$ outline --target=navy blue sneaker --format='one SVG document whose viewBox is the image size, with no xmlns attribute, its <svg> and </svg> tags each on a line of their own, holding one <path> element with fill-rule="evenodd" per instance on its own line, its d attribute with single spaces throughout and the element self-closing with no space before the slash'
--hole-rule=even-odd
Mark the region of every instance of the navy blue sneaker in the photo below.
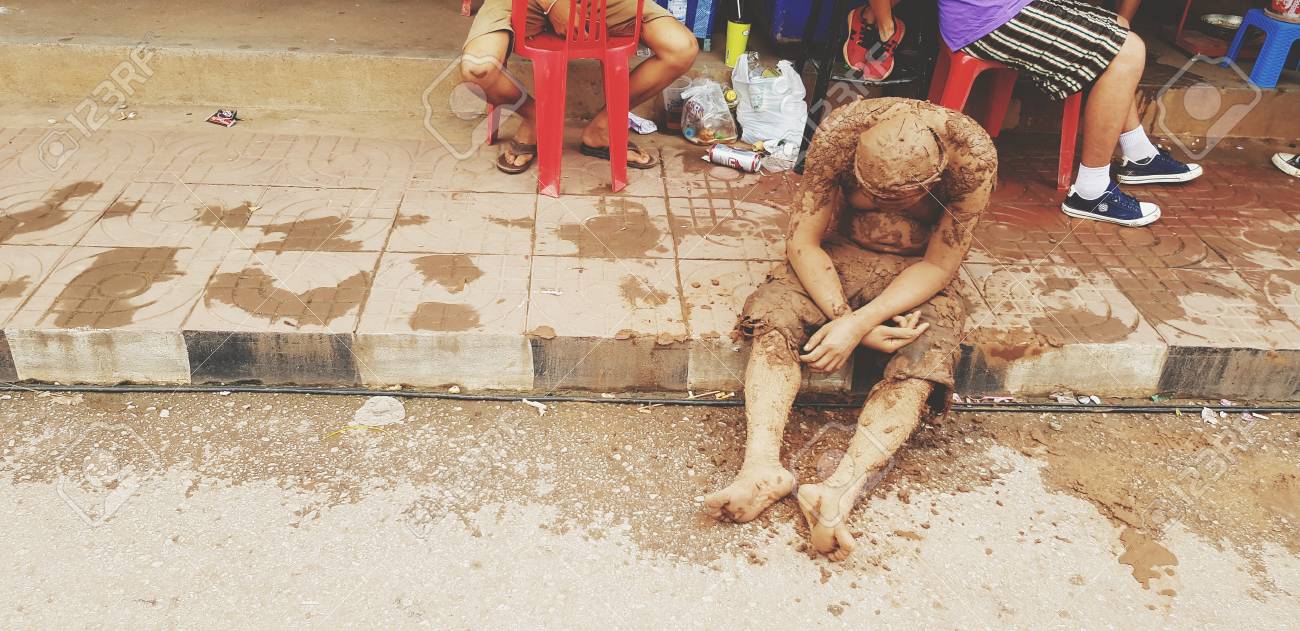
<svg viewBox="0 0 1300 631">
<path fill-rule="evenodd" d="M 1202 175 L 1203 171 L 1198 164 L 1186 164 L 1171 157 L 1167 151 L 1159 149 L 1157 155 L 1144 161 L 1131 161 L 1124 159 L 1117 171 L 1118 181 L 1123 184 L 1176 183 L 1191 181 Z"/>
<path fill-rule="evenodd" d="M 1090 200 L 1082 198 L 1072 186 L 1061 208 L 1064 213 L 1072 217 L 1102 221 L 1132 227 L 1146 226 L 1159 219 L 1161 212 L 1157 205 L 1147 202 L 1140 202 L 1133 197 L 1121 191 L 1117 183 L 1111 182 L 1106 192 L 1099 198 Z"/>
</svg>

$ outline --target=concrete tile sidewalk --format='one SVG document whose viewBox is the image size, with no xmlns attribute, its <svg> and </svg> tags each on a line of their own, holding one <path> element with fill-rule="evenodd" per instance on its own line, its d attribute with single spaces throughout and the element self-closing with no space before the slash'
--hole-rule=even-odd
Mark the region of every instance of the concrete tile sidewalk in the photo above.
<svg viewBox="0 0 1300 631">
<path fill-rule="evenodd" d="M 729 334 L 746 296 L 783 257 L 783 235 L 798 176 L 742 174 L 699 160 L 700 150 L 668 137 L 637 140 L 660 151 L 662 168 L 635 172 L 625 192 L 607 194 L 608 163 L 566 152 L 562 198 L 538 197 L 532 176 L 506 177 L 493 169 L 494 149 L 461 159 L 431 140 L 379 140 L 214 130 L 105 131 L 52 158 L 44 129 L 0 129 L 0 380 L 192 383 L 248 381 L 548 391 L 738 389 L 747 350 Z M 1207 175 L 1191 185 L 1141 190 L 1164 207 L 1164 219 L 1145 230 L 1069 220 L 1057 211 L 1053 157 L 1030 146 L 1007 144 L 1002 151 L 1002 180 L 964 272 L 971 317 L 959 373 L 960 392 L 1040 395 L 1066 389 L 1112 397 L 1171 392 L 1184 395 L 1292 399 L 1300 395 L 1300 188 L 1254 152 L 1215 151 L 1206 162 Z M 855 380 L 851 371 L 809 380 L 814 388 L 843 391 Z"/>
</svg>

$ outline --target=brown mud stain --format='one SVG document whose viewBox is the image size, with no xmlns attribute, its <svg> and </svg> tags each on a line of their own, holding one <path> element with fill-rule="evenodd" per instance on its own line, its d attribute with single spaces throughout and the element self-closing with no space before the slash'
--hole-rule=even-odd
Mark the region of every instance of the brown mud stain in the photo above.
<svg viewBox="0 0 1300 631">
<path fill-rule="evenodd" d="M 1152 538 L 1136 528 L 1127 527 L 1120 533 L 1120 539 L 1126 551 L 1119 557 L 1119 562 L 1132 568 L 1132 576 L 1145 587 L 1149 589 L 1151 580 L 1163 577 L 1166 568 L 1178 565 L 1178 560 L 1169 550 Z"/>
<path fill-rule="evenodd" d="M 1265 507 L 1293 522 L 1300 523 L 1300 475 L 1280 473 L 1270 478 L 1259 481 L 1256 485 L 1256 490 Z"/>
<path fill-rule="evenodd" d="M 21 277 L 11 279 L 0 283 L 0 299 L 11 299 L 20 298 L 30 285 L 30 276 L 25 275 Z"/>
<path fill-rule="evenodd" d="M 205 303 L 210 304 L 214 301 L 230 305 L 253 315 L 265 318 L 272 323 L 283 320 L 291 326 L 317 325 L 325 326 L 334 320 L 360 307 L 368 292 L 371 282 L 369 273 L 361 271 L 330 287 L 316 287 L 301 293 L 296 293 L 277 287 L 274 278 L 261 269 L 251 268 L 240 271 L 215 274 L 205 295 Z"/>
<path fill-rule="evenodd" d="M 132 322 L 138 310 L 154 303 L 153 300 L 134 302 L 159 282 L 164 282 L 182 275 L 174 260 L 179 248 L 120 248 L 103 252 L 95 256 L 92 263 L 64 286 L 47 311 L 45 316 L 53 316 L 55 326 L 67 328 L 83 327 L 102 328 L 121 327 Z"/>
<path fill-rule="evenodd" d="M 652 252 L 665 253 L 668 249 L 660 244 L 661 233 L 649 216 L 648 209 L 642 204 L 622 199 L 612 200 L 617 209 L 610 208 L 611 200 L 601 198 L 598 215 L 593 216 L 580 223 L 561 224 L 556 230 L 557 237 L 576 245 L 578 257 L 605 258 L 634 258 L 647 256 Z"/>
<path fill-rule="evenodd" d="M 526 218 L 508 219 L 497 217 L 488 217 L 488 221 L 493 224 L 511 228 L 526 229 L 532 229 L 535 225 L 535 220 L 531 218 Z"/>
<path fill-rule="evenodd" d="M 1173 523 L 1199 536 L 1235 550 L 1264 592 L 1283 593 L 1263 560 L 1262 543 L 1272 543 L 1300 555 L 1300 522 L 1278 508 L 1300 499 L 1300 478 L 1296 478 L 1294 457 L 1270 448 L 1291 441 L 1300 431 L 1300 421 L 1292 415 L 1272 415 L 1266 420 L 1224 418 L 1217 427 L 1187 422 L 1187 414 L 1122 414 L 1103 419 L 1095 414 L 1055 414 L 1058 425 L 1048 428 L 1048 418 L 1026 426 L 1025 418 L 1012 414 L 981 415 L 978 427 L 998 442 L 1048 464 L 1041 470 L 1044 487 L 1088 501 L 1119 531 L 1123 550 L 1119 559 L 1139 582 L 1156 591 L 1169 585 L 1151 579 L 1173 574 L 1178 558 L 1157 542 Z"/>
<path fill-rule="evenodd" d="M 686 341 L 687 337 L 685 334 L 674 334 L 666 332 L 661 332 L 656 336 L 655 341 L 656 345 L 663 346 L 669 346 L 681 343 Z"/>
<path fill-rule="evenodd" d="M 478 312 L 468 305 L 430 301 L 419 304 L 409 321 L 411 328 L 415 330 L 442 331 L 464 331 L 478 327 L 480 323 Z"/>
<path fill-rule="evenodd" d="M 205 205 L 199 209 L 200 213 L 197 218 L 200 224 L 210 227 L 239 228 L 247 227 L 253 212 L 253 204 L 246 201 L 241 204 L 230 208 Z"/>
<path fill-rule="evenodd" d="M 528 332 L 526 335 L 543 339 L 554 339 L 557 335 L 556 331 L 551 326 L 545 325 L 541 325 Z"/>
<path fill-rule="evenodd" d="M 1079 285 L 1075 279 L 1059 276 L 1044 276 L 1039 279 L 1037 291 L 1069 292 L 1075 289 Z"/>
<path fill-rule="evenodd" d="M 667 303 L 671 297 L 666 292 L 650 287 L 646 281 L 635 276 L 628 275 L 620 282 L 620 292 L 622 296 L 631 307 L 636 308 L 644 306 L 655 307 L 661 306 Z"/>
<path fill-rule="evenodd" d="M 427 224 L 431 218 L 428 215 L 418 214 L 412 215 L 399 215 L 394 222 L 397 227 L 410 226 L 417 226 Z"/>
<path fill-rule="evenodd" d="M 322 217 L 318 218 L 271 225 L 261 228 L 264 235 L 281 234 L 282 239 L 259 242 L 254 249 L 261 251 L 329 251 L 333 252 L 348 251 L 360 251 L 362 244 L 358 241 L 345 239 L 340 236 L 348 234 L 354 225 L 352 221 L 338 217 Z"/>
<path fill-rule="evenodd" d="M 463 291 L 466 285 L 482 277 L 483 273 L 468 255 L 461 254 L 449 255 L 440 254 L 420 257 L 411 261 L 426 281 L 436 282 L 452 293 L 459 293 Z"/>
<path fill-rule="evenodd" d="M 102 189 L 102 183 L 82 181 L 51 191 L 43 197 L 35 208 L 11 213 L 6 211 L 0 217 L 0 243 L 8 242 L 14 236 L 47 230 L 58 225 L 70 217 L 74 211 L 63 208 L 67 202 L 74 199 L 88 197 Z"/>
<path fill-rule="evenodd" d="M 132 215 L 142 205 L 142 201 L 137 200 L 133 202 L 125 200 L 117 200 L 106 210 L 103 216 L 104 219 L 109 219 L 117 217 L 127 217 Z"/>
<path fill-rule="evenodd" d="M 913 541 L 924 541 L 924 537 L 912 531 L 902 530 L 894 530 L 893 533 L 896 536 Z"/>
<path fill-rule="evenodd" d="M 673 216 L 675 228 L 670 236 L 680 245 L 683 239 L 689 236 L 693 236 L 713 241 L 724 239 L 746 240 L 751 239 L 772 243 L 783 242 L 790 223 L 784 214 L 776 216 L 766 215 L 753 217 L 745 216 L 719 216 L 700 213 L 693 216 Z"/>
<path fill-rule="evenodd" d="M 981 350 L 987 362 L 992 366 L 1001 366 L 1017 361 L 1037 358 L 1054 346 L 1051 340 L 1034 330 L 1017 330 L 1008 331 L 996 331 L 978 330 L 970 335 L 969 341 Z"/>
<path fill-rule="evenodd" d="M 1039 332 L 1053 345 L 1061 345 L 1078 342 L 1085 343 L 1112 343 L 1124 341 L 1136 331 L 1137 323 L 1130 325 L 1121 318 L 1106 314 L 1100 314 L 1084 308 L 1052 309 L 1040 316 L 1032 318 L 1029 323 L 1033 330 Z"/>
</svg>

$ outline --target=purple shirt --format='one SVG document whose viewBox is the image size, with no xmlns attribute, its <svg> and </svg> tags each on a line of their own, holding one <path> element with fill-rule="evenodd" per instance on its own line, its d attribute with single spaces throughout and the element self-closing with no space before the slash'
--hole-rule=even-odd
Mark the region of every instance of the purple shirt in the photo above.
<svg viewBox="0 0 1300 631">
<path fill-rule="evenodd" d="M 1034 0 L 938 0 L 939 19 L 941 35 L 951 51 L 957 51 L 990 33 L 1008 22 L 1026 6 Z"/>
</svg>

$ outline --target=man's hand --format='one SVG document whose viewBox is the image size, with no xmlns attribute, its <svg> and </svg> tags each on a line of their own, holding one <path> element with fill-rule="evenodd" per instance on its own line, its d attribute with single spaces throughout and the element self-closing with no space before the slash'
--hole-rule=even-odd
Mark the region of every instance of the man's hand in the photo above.
<svg viewBox="0 0 1300 631">
<path fill-rule="evenodd" d="M 914 341 L 929 328 L 929 323 L 920 323 L 920 311 L 915 311 L 904 316 L 896 316 L 892 319 L 897 326 L 877 325 L 865 337 L 861 338 L 862 345 L 875 350 L 887 353 L 893 353 Z"/>
<path fill-rule="evenodd" d="M 851 314 L 833 320 L 820 328 L 810 339 L 804 348 L 807 354 L 800 356 L 801 360 L 814 370 L 821 372 L 833 372 L 841 368 L 849 358 L 856 347 L 863 339 L 864 332 L 860 321 Z"/>
</svg>

